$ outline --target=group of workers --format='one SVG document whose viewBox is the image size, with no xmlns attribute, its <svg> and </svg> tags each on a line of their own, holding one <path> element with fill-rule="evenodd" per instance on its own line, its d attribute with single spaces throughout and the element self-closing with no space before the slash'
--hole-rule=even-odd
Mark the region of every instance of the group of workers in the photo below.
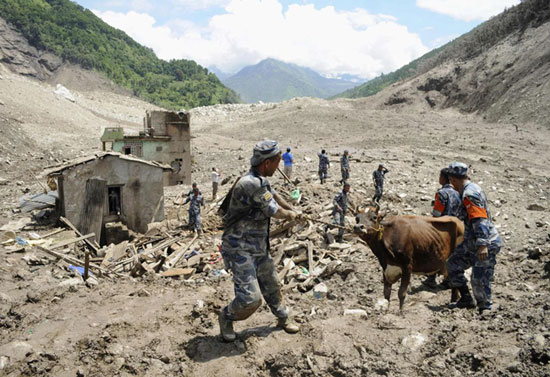
<svg viewBox="0 0 550 377">
<path fill-rule="evenodd" d="M 295 333 L 299 331 L 298 325 L 290 319 L 290 310 L 284 304 L 276 268 L 269 252 L 269 237 L 270 219 L 300 220 L 302 216 L 273 189 L 268 180 L 277 170 L 281 159 L 285 162 L 285 174 L 290 178 L 292 174 L 293 157 L 289 147 L 283 155 L 277 141 L 265 140 L 254 145 L 249 172 L 239 179 L 229 194 L 229 205 L 223 219 L 224 225 L 221 251 L 226 268 L 232 270 L 235 297 L 219 314 L 220 333 L 224 341 L 232 341 L 236 339 L 233 323 L 247 318 L 256 311 L 264 299 L 277 319 L 277 326 L 288 333 Z M 486 195 L 480 187 L 468 179 L 468 165 L 458 162 L 454 162 L 440 172 L 440 188 L 436 194 L 432 214 L 436 216 L 457 216 L 465 222 L 464 242 L 458 246 L 447 262 L 450 286 L 458 288 L 462 297 L 454 306 L 458 308 L 473 308 L 477 304 L 480 312 L 491 309 L 491 287 L 497 255 L 502 243 L 490 215 Z M 341 159 L 341 168 L 343 189 L 333 200 L 334 206 L 333 215 L 334 223 L 340 226 L 337 241 L 342 242 L 346 213 L 348 209 L 349 178 L 350 174 L 349 153 L 346 149 Z M 204 206 L 204 199 L 194 183 L 193 190 L 188 193 L 186 202 L 190 202 L 190 223 L 200 233 L 200 206 Z M 378 203 L 382 197 L 384 178 L 388 171 L 381 163 L 372 175 L 375 188 L 374 202 Z M 321 184 L 325 184 L 330 161 L 324 149 L 319 154 L 319 176 Z M 471 281 L 475 302 L 470 294 L 464 272 L 468 267 L 473 267 Z"/>
</svg>

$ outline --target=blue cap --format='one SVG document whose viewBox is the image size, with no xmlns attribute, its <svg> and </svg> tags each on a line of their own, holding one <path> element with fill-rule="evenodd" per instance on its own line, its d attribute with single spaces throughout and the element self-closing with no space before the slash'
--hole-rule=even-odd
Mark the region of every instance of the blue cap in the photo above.
<svg viewBox="0 0 550 377">
<path fill-rule="evenodd" d="M 267 159 L 268 159 L 282 152 L 281 151 L 278 145 L 278 142 L 273 140 L 265 140 L 260 142 L 255 145 L 253 151 L 253 155 L 250 161 L 252 167 L 257 166 Z"/>
<path fill-rule="evenodd" d="M 466 177 L 468 172 L 468 167 L 465 163 L 459 162 L 452 162 L 449 166 L 449 175 L 457 177 Z"/>
</svg>

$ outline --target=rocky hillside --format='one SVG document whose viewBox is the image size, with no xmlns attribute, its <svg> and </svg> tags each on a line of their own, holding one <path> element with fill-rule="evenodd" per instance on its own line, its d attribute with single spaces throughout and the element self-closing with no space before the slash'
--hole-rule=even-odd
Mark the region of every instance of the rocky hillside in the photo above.
<svg viewBox="0 0 550 377">
<path fill-rule="evenodd" d="M 108 25 L 90 11 L 68 0 L 2 0 L 0 4 L 1 25 L 0 42 L 0 60 L 16 67 L 15 72 L 33 75 L 41 79 L 58 69 L 62 62 L 76 64 L 86 69 L 98 72 L 118 85 L 126 88 L 133 94 L 149 102 L 171 109 L 189 108 L 220 103 L 234 103 L 239 101 L 238 96 L 222 84 L 214 74 L 209 73 L 207 69 L 190 60 L 177 60 L 165 61 L 158 58 L 152 50 L 139 44 L 123 32 Z M 30 66 L 25 70 L 20 66 Z"/>
<path fill-rule="evenodd" d="M 550 45 L 548 37 L 550 29 L 550 5 L 549 1 L 527 0 L 495 17 L 463 36 L 443 47 L 426 55 L 384 78 L 378 78 L 362 86 L 349 91 L 345 96 L 352 97 L 359 97 L 373 94 L 382 89 L 387 87 L 380 97 L 385 105 L 421 103 L 427 108 L 442 108 L 455 107 L 463 111 L 479 113 L 490 121 L 533 122 L 549 126 L 550 109 L 546 105 L 550 99 Z M 395 80 L 402 80 L 391 85 Z"/>
</svg>

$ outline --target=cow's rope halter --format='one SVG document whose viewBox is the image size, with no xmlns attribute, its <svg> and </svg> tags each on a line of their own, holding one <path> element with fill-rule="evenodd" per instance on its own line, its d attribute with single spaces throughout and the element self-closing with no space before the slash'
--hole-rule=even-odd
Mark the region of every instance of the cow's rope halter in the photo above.
<svg viewBox="0 0 550 377">
<path fill-rule="evenodd" d="M 382 240 L 383 239 L 384 229 L 383 225 L 379 224 L 377 224 L 377 227 L 370 227 L 370 229 L 371 229 L 377 233 L 377 236 L 378 240 Z"/>
</svg>

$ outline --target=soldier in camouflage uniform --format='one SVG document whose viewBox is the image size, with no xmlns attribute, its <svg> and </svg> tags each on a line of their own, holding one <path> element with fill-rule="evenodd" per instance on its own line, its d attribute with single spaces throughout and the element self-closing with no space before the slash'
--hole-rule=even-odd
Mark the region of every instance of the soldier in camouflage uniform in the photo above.
<svg viewBox="0 0 550 377">
<path fill-rule="evenodd" d="M 501 239 L 491 219 L 487 198 L 481 187 L 470 181 L 467 175 L 467 165 L 459 162 L 453 162 L 449 167 L 449 173 L 452 185 L 460 192 L 463 205 L 465 209 L 465 233 L 463 243 L 458 246 L 447 262 L 451 287 L 458 287 L 462 296 L 455 306 L 459 308 L 474 308 L 475 304 L 470 294 L 464 272 L 467 268 L 472 267 L 471 283 L 473 292 L 476 299 L 478 308 L 480 313 L 486 310 L 490 310 L 492 306 L 491 295 L 491 287 L 497 255 L 502 245 Z"/>
<path fill-rule="evenodd" d="M 333 215 L 333 223 L 337 225 L 345 226 L 345 216 L 348 206 L 348 193 L 350 189 L 350 183 L 344 183 L 343 190 L 337 195 L 335 197 L 333 201 L 334 207 L 332 215 Z M 339 228 L 337 242 L 343 242 L 343 237 L 344 229 Z"/>
<path fill-rule="evenodd" d="M 439 183 L 442 186 L 435 195 L 434 205 L 432 210 L 432 214 L 434 217 L 449 216 L 454 216 L 464 220 L 462 202 L 459 194 L 450 183 L 449 174 L 449 168 L 444 168 L 440 170 Z M 432 288 L 436 288 L 436 275 L 434 274 L 428 276 L 422 283 L 427 286 Z M 442 283 L 443 286 L 448 286 L 448 279 L 445 279 Z"/>
<path fill-rule="evenodd" d="M 269 252 L 269 230 L 271 217 L 290 220 L 296 219 L 297 214 L 272 188 L 266 177 L 270 177 L 277 170 L 282 153 L 276 141 L 265 140 L 254 147 L 250 171 L 237 182 L 232 191 L 228 209 L 224 217 L 224 232 L 222 238 L 222 253 L 226 267 L 233 272 L 235 299 L 223 309 L 219 317 L 221 336 L 226 341 L 233 341 L 236 337 L 233 327 L 233 322 L 246 319 L 255 312 L 262 303 L 262 296 L 278 320 L 277 325 L 288 333 L 295 333 L 299 331 L 298 326 L 289 320 L 289 310 L 283 303 L 278 276 Z"/>
<path fill-rule="evenodd" d="M 343 155 L 342 155 L 340 163 L 341 163 L 341 171 L 342 179 L 339 183 L 346 183 L 349 178 L 350 174 L 350 170 L 349 155 L 348 150 L 345 150 Z"/>
<path fill-rule="evenodd" d="M 330 166 L 330 162 L 328 157 L 324 149 L 319 154 L 318 152 L 319 164 L 319 176 L 321 184 L 325 183 L 328 175 L 328 169 Z"/>
<path fill-rule="evenodd" d="M 373 181 L 375 188 L 375 194 L 372 199 L 374 202 L 379 203 L 383 193 L 383 189 L 385 174 L 389 172 L 389 170 L 385 168 L 383 164 L 379 164 L 378 169 L 374 171 L 372 175 Z"/>
<path fill-rule="evenodd" d="M 202 194 L 199 190 L 196 183 L 192 183 L 192 190 L 187 194 L 187 198 L 183 204 L 190 202 L 188 213 L 189 213 L 189 218 L 188 227 L 194 231 L 196 230 L 198 235 L 201 236 L 201 229 L 200 206 L 204 206 L 204 200 Z"/>
</svg>

